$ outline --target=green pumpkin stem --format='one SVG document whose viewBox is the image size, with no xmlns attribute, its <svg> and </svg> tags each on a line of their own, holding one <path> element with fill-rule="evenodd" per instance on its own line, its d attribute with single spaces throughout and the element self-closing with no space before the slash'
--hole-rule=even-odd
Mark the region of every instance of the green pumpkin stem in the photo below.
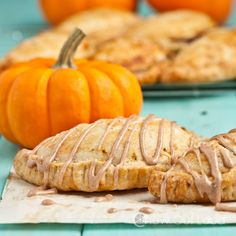
<svg viewBox="0 0 236 236">
<path fill-rule="evenodd" d="M 73 57 L 75 53 L 77 48 L 81 43 L 85 37 L 86 36 L 83 32 L 83 31 L 78 28 L 76 28 L 69 38 L 66 41 L 63 46 L 61 50 L 57 61 L 53 68 L 76 68 L 76 66 L 73 62 Z"/>
</svg>

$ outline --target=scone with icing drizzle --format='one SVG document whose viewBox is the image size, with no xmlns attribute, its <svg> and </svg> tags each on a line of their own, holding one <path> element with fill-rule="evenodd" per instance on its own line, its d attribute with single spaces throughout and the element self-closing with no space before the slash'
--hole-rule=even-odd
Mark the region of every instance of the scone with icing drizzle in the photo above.
<svg viewBox="0 0 236 236">
<path fill-rule="evenodd" d="M 90 192 L 109 190 L 121 190 L 147 187 L 148 180 L 153 167 L 166 172 L 186 150 L 199 144 L 199 138 L 194 134 L 179 126 L 174 122 L 159 118 L 151 114 L 145 118 L 134 116 L 128 118 L 102 119 L 90 124 L 81 124 L 67 131 L 61 133 L 44 141 L 33 150 L 28 150 L 24 149 L 18 152 L 14 161 L 14 166 L 17 174 L 25 180 L 36 185 L 40 186 L 39 191 L 47 190 L 51 188 L 65 191 L 74 190 Z"/>
<path fill-rule="evenodd" d="M 215 136 L 209 140 L 204 141 L 198 148 L 190 148 L 183 157 L 179 158 L 171 168 L 166 172 L 155 170 L 153 171 L 149 181 L 149 191 L 155 196 L 159 198 L 161 203 L 174 202 L 184 203 L 203 202 L 211 202 L 214 204 L 220 203 L 222 201 L 231 201 L 236 200 L 236 140 L 236 128 L 226 133 Z"/>
</svg>

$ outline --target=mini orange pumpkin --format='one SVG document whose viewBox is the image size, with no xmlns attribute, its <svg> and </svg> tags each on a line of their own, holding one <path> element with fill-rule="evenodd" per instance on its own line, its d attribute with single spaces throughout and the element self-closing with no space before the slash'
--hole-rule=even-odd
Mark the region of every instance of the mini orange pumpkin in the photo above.
<svg viewBox="0 0 236 236">
<path fill-rule="evenodd" d="M 126 69 L 121 66 L 104 62 L 96 61 L 78 60 L 72 63 L 72 57 L 77 47 L 84 37 L 83 32 L 77 29 L 67 41 L 64 45 L 57 61 L 50 59 L 36 59 L 26 62 L 16 64 L 2 73 L 0 77 L 0 132 L 9 140 L 29 148 L 33 148 L 44 139 L 61 131 L 66 130 L 82 122 L 92 122 L 101 118 L 113 118 L 119 116 L 123 116 L 127 117 L 140 112 L 142 104 L 142 95 L 140 87 L 134 75 Z"/>
<path fill-rule="evenodd" d="M 55 0 L 39 0 L 40 5 L 43 12 L 47 20 L 54 25 L 58 24 L 64 20 L 68 17 L 78 12 L 89 9 L 99 7 L 104 7 L 115 8 L 123 10 L 134 10 L 136 5 L 136 0 L 82 0 L 59 0 L 61 1 Z"/>
<path fill-rule="evenodd" d="M 149 4 L 161 12 L 179 9 L 190 9 L 204 12 L 213 18 L 216 22 L 220 23 L 224 21 L 228 16 L 229 15 L 232 4 L 232 0 L 148 0 Z"/>
</svg>

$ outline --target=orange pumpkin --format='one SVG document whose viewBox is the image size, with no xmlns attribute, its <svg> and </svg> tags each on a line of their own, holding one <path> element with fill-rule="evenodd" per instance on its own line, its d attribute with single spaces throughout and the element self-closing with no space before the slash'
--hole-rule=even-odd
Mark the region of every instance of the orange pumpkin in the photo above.
<svg viewBox="0 0 236 236">
<path fill-rule="evenodd" d="M 135 10 L 136 0 L 111 0 L 113 1 L 105 0 L 59 0 L 61 1 L 55 0 L 39 0 L 40 5 L 47 20 L 54 25 L 58 24 L 64 20 L 68 17 L 78 12 L 85 10 L 92 9 L 90 8 L 102 7 L 115 8 L 123 10 Z"/>
<path fill-rule="evenodd" d="M 104 62 L 96 61 L 78 60 L 72 63 L 72 56 L 85 35 L 78 28 L 67 41 L 64 45 L 57 61 L 50 59 L 36 59 L 26 62 L 16 64 L 2 73 L 0 77 L 0 132 L 9 140 L 29 148 L 33 148 L 44 139 L 57 133 L 70 128 L 80 123 L 87 122 L 92 122 L 101 118 L 113 118 L 119 116 L 123 116 L 127 117 L 140 112 L 142 104 L 142 95 L 140 87 L 135 76 L 125 68 L 121 66 Z"/>
<path fill-rule="evenodd" d="M 151 6 L 152 6 L 161 12 L 179 9 L 190 9 L 204 12 L 212 17 L 216 22 L 220 23 L 224 21 L 228 16 L 230 12 L 232 4 L 232 0 L 148 0 Z"/>
</svg>

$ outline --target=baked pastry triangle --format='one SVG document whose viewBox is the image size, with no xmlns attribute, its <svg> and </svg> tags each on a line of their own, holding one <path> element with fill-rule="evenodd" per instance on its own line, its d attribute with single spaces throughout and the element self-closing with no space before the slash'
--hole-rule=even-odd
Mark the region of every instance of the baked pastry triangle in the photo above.
<svg viewBox="0 0 236 236">
<path fill-rule="evenodd" d="M 4 58 L 0 65 L 0 70 L 2 70 L 17 62 L 25 61 L 37 57 L 49 57 L 56 58 L 62 46 L 75 27 L 81 28 L 87 36 L 86 38 L 80 46 L 75 55 L 76 58 L 89 58 L 95 53 L 96 47 L 102 43 L 121 35 L 126 32 L 127 28 L 139 22 L 139 17 L 133 13 L 114 9 L 98 8 L 82 12 L 69 18 L 65 21 L 55 28 L 50 29 L 20 43 L 17 47 L 11 50 Z"/>
<path fill-rule="evenodd" d="M 95 54 L 93 58 L 122 65 L 134 73 L 141 84 L 148 84 L 157 82 L 160 78 L 160 65 L 166 58 L 166 51 L 161 47 L 157 44 L 150 40 L 146 39 L 138 39 L 126 37 L 122 37 L 108 42 L 99 47 Z"/>
<path fill-rule="evenodd" d="M 187 10 L 175 10 L 177 11 L 172 11 L 155 15 L 148 17 L 140 23 L 135 25 L 128 29 L 127 35 L 130 37 L 143 38 L 147 38 L 156 42 L 161 45 L 170 50 L 176 50 L 181 48 L 190 41 L 203 34 L 215 25 L 215 23 L 210 17 L 203 13 L 195 11 Z"/>
<path fill-rule="evenodd" d="M 177 82 L 188 82 L 190 83 L 203 82 L 220 81 L 230 79 L 234 79 L 236 76 L 236 32 L 234 29 L 220 28 L 215 28 L 215 29 L 206 34 L 200 38 L 194 41 L 182 49 L 173 59 L 168 62 L 163 67 L 161 78 L 162 82 L 166 83 Z"/>
<path fill-rule="evenodd" d="M 177 160 L 176 162 L 166 173 L 158 170 L 154 170 L 151 175 L 148 186 L 150 192 L 159 199 L 161 203 L 174 202 L 182 203 L 211 202 L 216 204 L 222 201 L 231 201 L 236 200 L 236 187 L 235 183 L 236 177 L 236 128 L 227 133 L 218 135 L 204 142 L 197 148 L 190 148 L 185 155 Z"/>
<path fill-rule="evenodd" d="M 155 167 L 163 171 L 167 171 L 175 160 L 184 153 L 190 147 L 198 145 L 199 139 L 196 135 L 179 126 L 174 122 L 159 118 L 153 115 L 149 115 L 145 119 L 134 115 L 129 118 L 103 119 L 97 121 L 91 124 L 81 124 L 72 129 L 61 133 L 44 141 L 33 150 L 22 149 L 16 156 L 14 162 L 14 166 L 17 174 L 25 180 L 31 183 L 48 188 L 54 188 L 65 191 L 74 190 L 90 192 L 109 190 L 120 190 L 147 187 L 147 183 L 152 169 Z"/>
</svg>

